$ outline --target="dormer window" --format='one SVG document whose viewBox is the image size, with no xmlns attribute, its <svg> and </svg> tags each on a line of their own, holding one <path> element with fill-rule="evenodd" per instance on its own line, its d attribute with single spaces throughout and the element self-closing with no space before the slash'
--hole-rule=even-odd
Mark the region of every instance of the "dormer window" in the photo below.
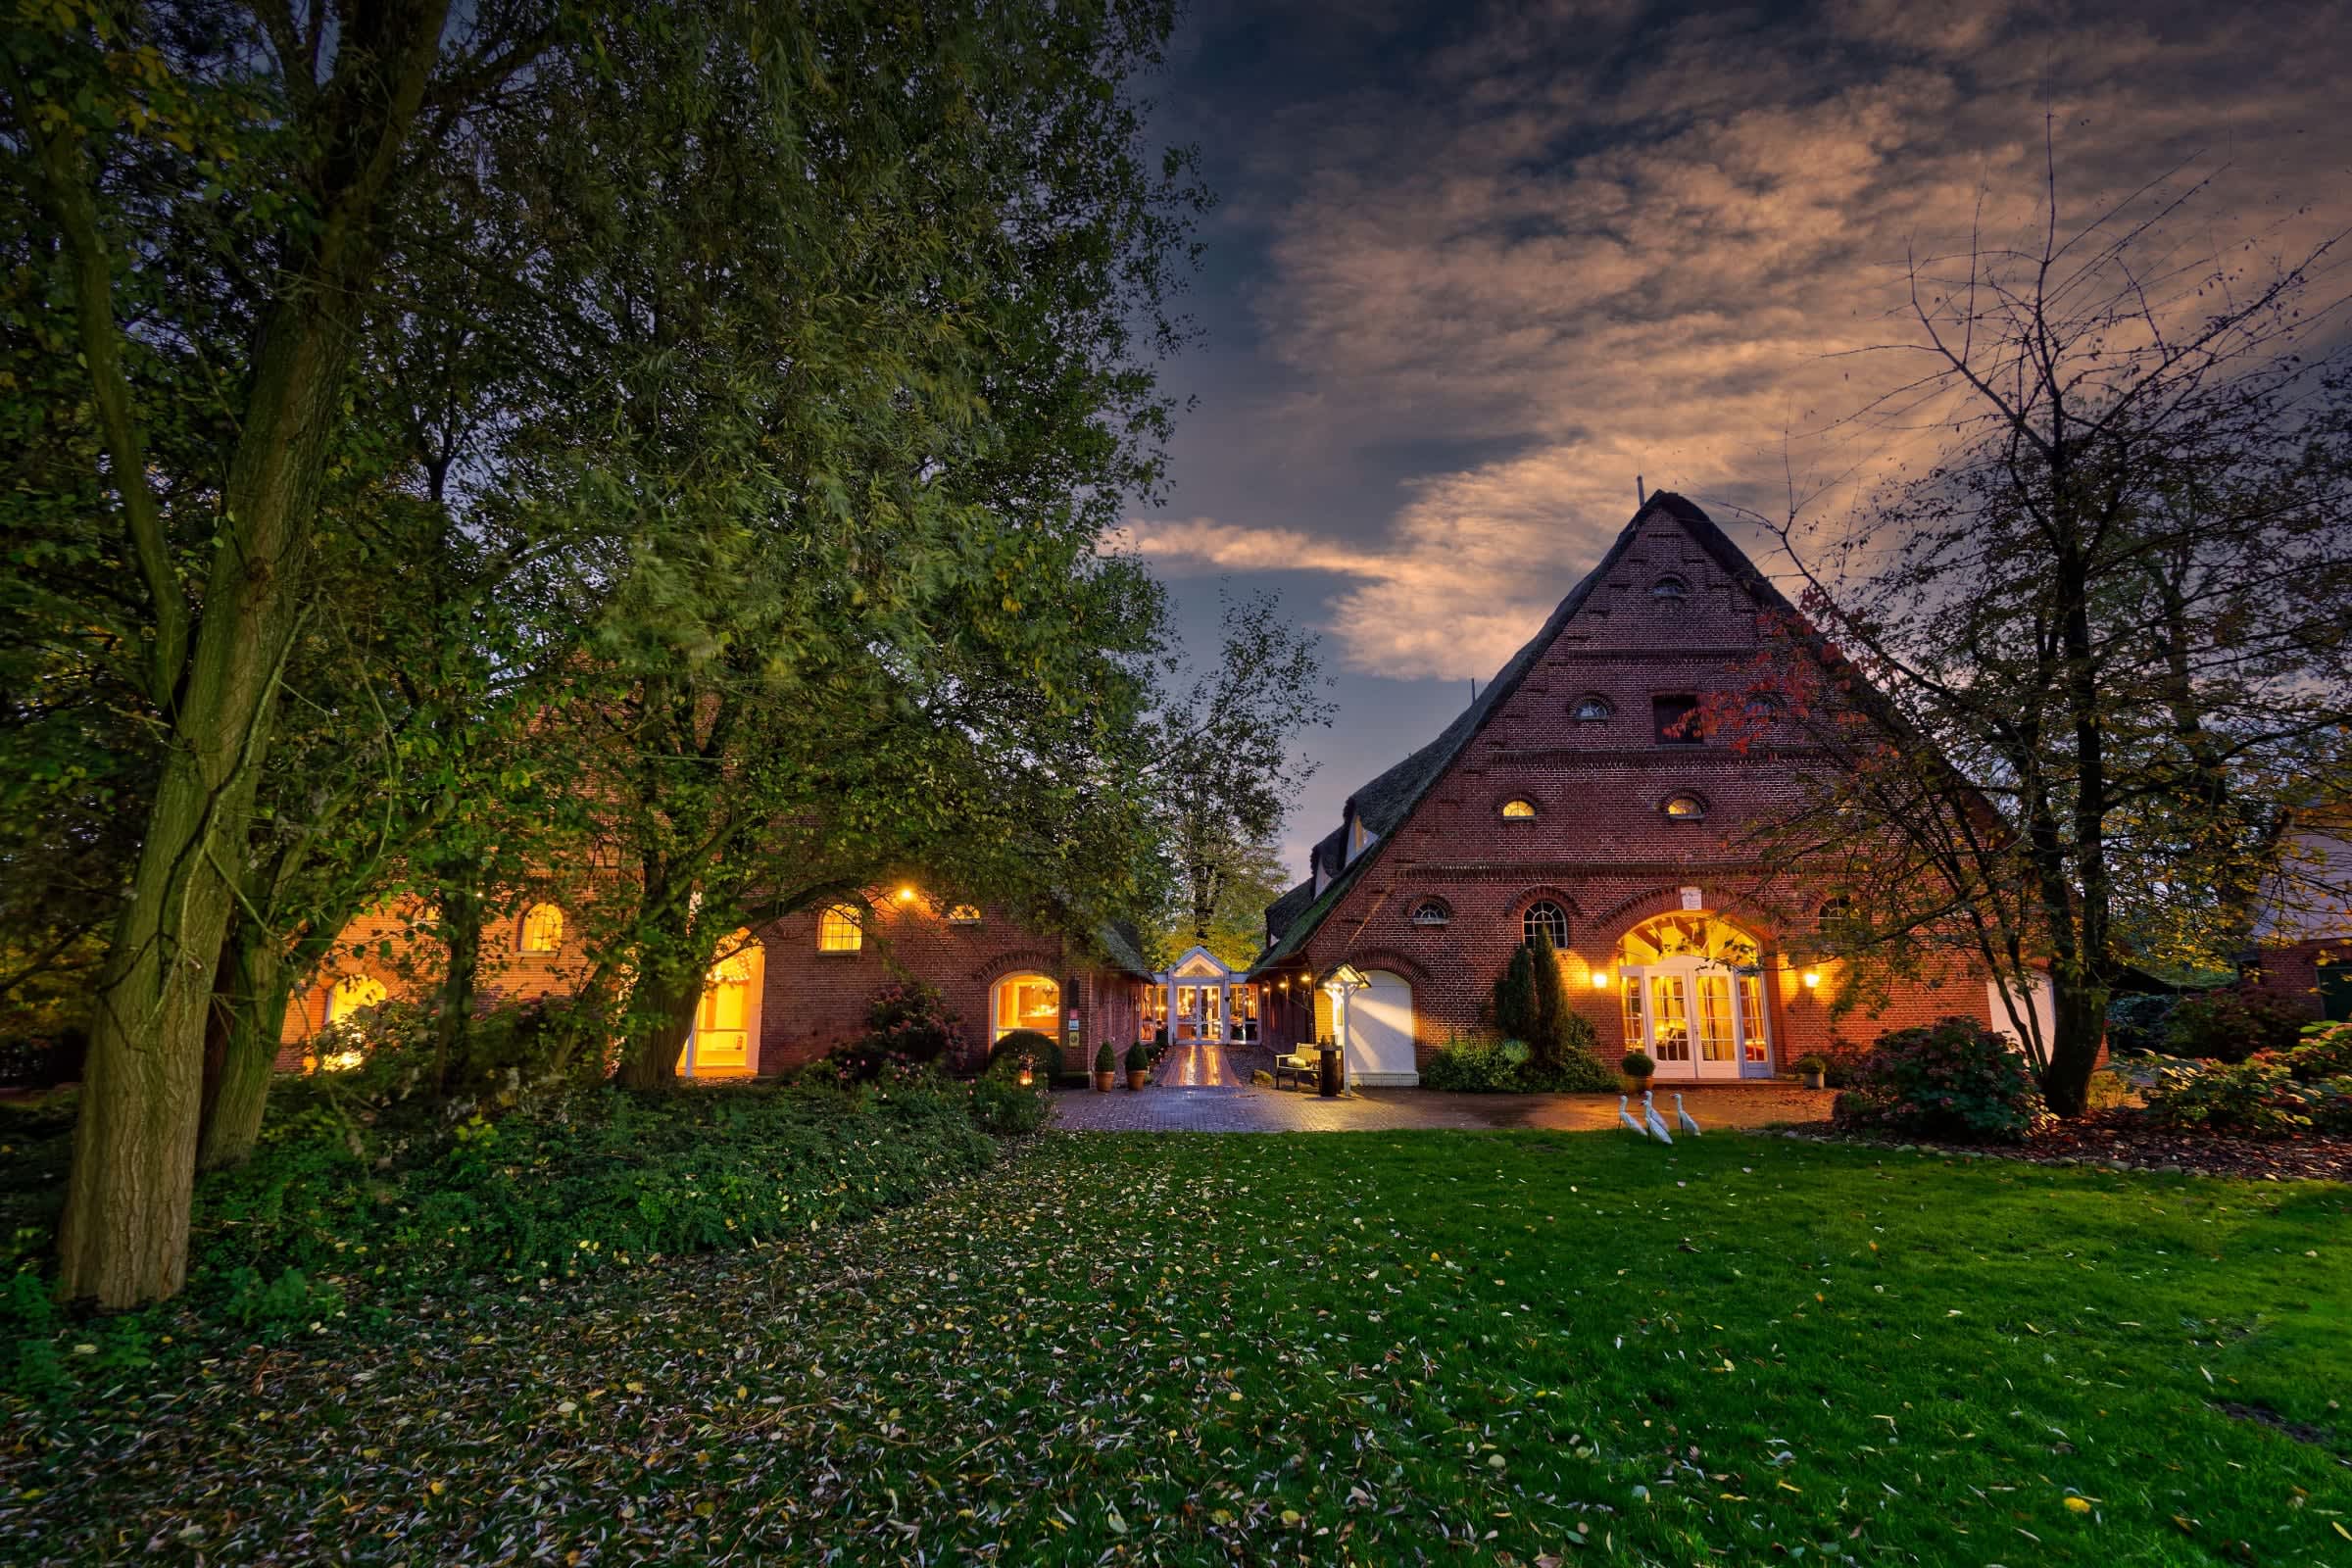
<svg viewBox="0 0 2352 1568">
<path fill-rule="evenodd" d="M 1671 821 L 1697 821 L 1706 815 L 1706 805 L 1698 796 L 1689 793 L 1678 793 L 1665 801 L 1662 807 L 1663 813 Z"/>
<path fill-rule="evenodd" d="M 1580 699 L 1571 706 L 1570 715 L 1574 721 L 1581 724 L 1603 723 L 1613 717 L 1613 707 L 1604 699 L 1596 695 L 1589 695 Z"/>
<path fill-rule="evenodd" d="M 1539 814 L 1533 802 L 1523 798 L 1512 798 L 1501 805 L 1499 815 L 1506 820 L 1532 820 Z"/>
<path fill-rule="evenodd" d="M 1410 915 L 1410 923 L 1417 928 L 1442 928 L 1449 924 L 1451 916 L 1449 907 L 1441 900 L 1433 898 L 1423 900 L 1414 906 Z"/>
<path fill-rule="evenodd" d="M 1649 591 L 1651 600 L 1673 604 L 1680 604 L 1689 600 L 1690 589 L 1683 578 L 1671 574 L 1662 577 L 1653 583 Z"/>
</svg>

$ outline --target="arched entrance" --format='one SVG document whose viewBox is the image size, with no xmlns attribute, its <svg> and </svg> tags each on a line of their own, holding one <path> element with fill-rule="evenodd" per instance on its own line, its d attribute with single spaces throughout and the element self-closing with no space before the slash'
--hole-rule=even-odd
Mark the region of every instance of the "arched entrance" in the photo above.
<svg viewBox="0 0 2352 1568">
<path fill-rule="evenodd" d="M 697 1009 L 694 1025 L 682 1050 L 677 1069 L 683 1077 L 744 1077 L 756 1073 L 764 961 L 764 947 L 746 930 L 739 930 L 721 942 Z"/>
<path fill-rule="evenodd" d="M 1347 1002 L 1347 1066 L 1349 1079 L 1368 1087 L 1411 1085 L 1418 1082 L 1411 982 L 1396 973 L 1375 969 L 1365 974 L 1365 986 Z"/>
<path fill-rule="evenodd" d="M 1677 911 L 1642 923 L 1621 938 L 1616 955 L 1626 1049 L 1642 1051 L 1654 1060 L 1660 1080 L 1735 1079 L 1745 1075 L 1770 1076 L 1771 1060 L 1768 1003 L 1756 940 L 1719 916 L 1700 911 Z"/>
</svg>

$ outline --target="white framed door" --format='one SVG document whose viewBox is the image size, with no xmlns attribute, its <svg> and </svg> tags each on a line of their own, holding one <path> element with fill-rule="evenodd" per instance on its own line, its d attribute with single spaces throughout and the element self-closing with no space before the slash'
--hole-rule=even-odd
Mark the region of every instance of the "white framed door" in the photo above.
<svg viewBox="0 0 2352 1568">
<path fill-rule="evenodd" d="M 1655 1062 L 1657 1078 L 1690 1081 L 1740 1078 L 1744 1062 L 1769 1062 L 1769 1046 L 1758 978 L 1712 960 L 1687 956 L 1623 969 L 1621 981 L 1627 1048 L 1642 1050 Z"/>
<path fill-rule="evenodd" d="M 1345 1044 L 1348 1079 L 1367 1087 L 1414 1085 L 1418 1081 L 1411 984 L 1404 977 L 1388 971 L 1371 971 L 1364 988 L 1348 999 L 1345 1004 Z"/>
</svg>

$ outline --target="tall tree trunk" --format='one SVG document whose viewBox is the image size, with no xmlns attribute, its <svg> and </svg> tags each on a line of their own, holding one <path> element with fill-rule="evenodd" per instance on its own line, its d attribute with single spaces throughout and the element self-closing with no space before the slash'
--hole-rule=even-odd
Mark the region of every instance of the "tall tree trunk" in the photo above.
<svg viewBox="0 0 2352 1568">
<path fill-rule="evenodd" d="M 623 1057 L 618 1076 L 623 1087 L 640 1091 L 658 1091 L 675 1082 L 677 1061 L 690 1032 L 703 990 L 702 967 L 666 962 L 648 968 L 632 996 L 629 1010 L 635 1026 L 628 1054 Z"/>
<path fill-rule="evenodd" d="M 376 271 L 376 216 L 438 50 L 448 5 L 410 0 L 357 13 L 321 109 L 321 200 L 288 287 L 264 320 L 236 446 L 225 478 L 220 531 L 171 721 L 170 744 L 137 863 L 99 982 L 83 1099 L 58 1242 L 61 1297 L 123 1308 L 173 1296 L 184 1283 L 188 1222 L 201 1112 L 204 1022 L 232 900 L 229 878 L 244 857 L 260 760 L 271 739 L 279 670 L 300 614 L 303 571 L 326 452 L 338 418 L 358 325 L 352 306 Z"/>
<path fill-rule="evenodd" d="M 220 1077 L 204 1118 L 197 1158 L 198 1170 L 220 1169 L 243 1163 L 251 1154 L 262 1127 L 296 969 L 285 960 L 282 943 L 272 934 L 240 922 L 230 941 L 223 962 L 232 966 L 231 1009 Z"/>
<path fill-rule="evenodd" d="M 470 870 L 463 883 L 443 887 L 439 906 L 447 958 L 434 1022 L 433 1083 L 436 1095 L 447 1094 L 450 1066 L 470 1023 L 479 972 L 483 927 L 482 902 Z"/>
</svg>

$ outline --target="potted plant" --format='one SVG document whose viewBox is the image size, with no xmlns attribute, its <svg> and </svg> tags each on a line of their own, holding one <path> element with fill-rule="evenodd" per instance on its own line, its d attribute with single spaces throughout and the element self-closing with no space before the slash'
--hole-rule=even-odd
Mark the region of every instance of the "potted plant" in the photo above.
<svg viewBox="0 0 2352 1568">
<path fill-rule="evenodd" d="M 1146 1087 L 1151 1067 L 1151 1056 L 1147 1047 L 1140 1040 L 1130 1045 L 1124 1057 L 1129 1091 L 1139 1091 Z"/>
<path fill-rule="evenodd" d="M 1094 1087 L 1097 1092 L 1107 1093 L 1112 1090 L 1116 1067 L 1115 1054 L 1109 1042 L 1104 1040 L 1099 1047 L 1094 1063 Z"/>
<path fill-rule="evenodd" d="M 1817 1090 L 1825 1088 L 1825 1078 L 1829 1064 L 1827 1058 L 1817 1052 L 1799 1057 L 1792 1065 L 1806 1088 Z"/>
<path fill-rule="evenodd" d="M 1656 1070 L 1654 1060 L 1642 1051 L 1636 1050 L 1627 1052 L 1621 1061 L 1621 1070 L 1625 1077 L 1631 1095 L 1638 1097 L 1648 1091 L 1650 1081 Z"/>
</svg>

